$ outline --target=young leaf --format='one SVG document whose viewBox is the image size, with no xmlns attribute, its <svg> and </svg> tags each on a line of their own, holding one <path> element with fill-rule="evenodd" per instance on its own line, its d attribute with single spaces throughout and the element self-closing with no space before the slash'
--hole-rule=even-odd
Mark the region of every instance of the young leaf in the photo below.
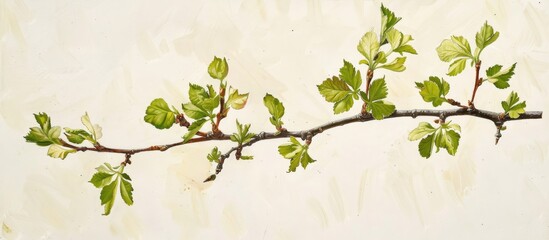
<svg viewBox="0 0 549 240">
<path fill-rule="evenodd" d="M 443 40 L 441 44 L 436 49 L 438 55 L 440 59 L 445 62 L 449 62 L 454 59 L 460 57 L 468 58 L 473 59 L 471 52 L 470 46 L 467 40 L 461 36 L 452 36 L 451 39 L 447 39 Z"/>
<path fill-rule="evenodd" d="M 94 142 L 92 143 L 96 143 L 102 136 L 102 129 L 99 125 L 95 124 L 92 124 L 88 115 L 87 112 L 81 118 L 81 120 L 83 124 L 88 130 L 92 137 Z"/>
<path fill-rule="evenodd" d="M 410 41 L 414 39 L 409 35 L 405 35 L 399 31 L 395 29 L 392 29 L 387 32 L 387 40 L 391 46 L 392 52 L 396 52 L 400 54 L 401 56 L 405 52 L 412 54 L 417 54 L 416 50 L 410 45 L 406 44 Z"/>
<path fill-rule="evenodd" d="M 418 146 L 418 151 L 419 151 L 421 156 L 427 158 L 428 158 L 431 156 L 433 147 L 434 145 L 434 134 L 431 134 L 421 140 Z"/>
<path fill-rule="evenodd" d="M 395 106 L 391 103 L 382 99 L 387 98 L 387 88 L 384 77 L 373 81 L 370 86 L 369 92 L 367 96 L 364 92 L 361 92 L 361 96 L 363 100 L 367 105 L 366 109 L 376 120 L 380 120 L 392 114 L 395 110 Z"/>
<path fill-rule="evenodd" d="M 202 87 L 198 85 L 190 83 L 189 86 L 189 98 L 192 104 L 193 104 L 199 108 L 202 109 L 207 112 L 211 112 L 216 108 L 219 106 L 219 97 L 218 95 L 212 96 Z M 215 94 L 215 91 L 209 91 Z M 207 87 L 211 88 L 211 86 Z"/>
<path fill-rule="evenodd" d="M 393 104 L 389 102 L 384 100 L 379 100 L 381 101 L 377 101 L 368 103 L 367 107 L 367 111 L 371 113 L 373 117 L 377 120 L 380 120 L 390 115 L 395 111 L 395 107 Z"/>
<path fill-rule="evenodd" d="M 238 120 L 236 120 L 237 130 L 238 131 L 230 136 L 231 141 L 239 143 L 239 145 L 242 145 L 247 143 L 252 140 L 252 139 L 255 135 L 254 133 L 250 133 L 249 130 L 251 124 L 243 124 L 245 125 L 240 124 Z"/>
<path fill-rule="evenodd" d="M 102 188 L 100 195 L 101 205 L 104 205 L 104 211 L 103 215 L 109 215 L 114 204 L 114 203 L 116 196 L 119 179 L 117 176 L 116 179 L 109 184 Z"/>
<path fill-rule="evenodd" d="M 59 143 L 59 137 L 61 133 L 61 128 L 57 126 L 51 128 L 50 117 L 45 113 L 40 113 L 38 114 L 34 114 L 36 122 L 39 124 L 39 127 L 34 127 L 30 128 L 30 132 L 24 137 L 27 142 L 31 142 L 35 143 L 40 146 L 50 146 L 48 145 Z"/>
<path fill-rule="evenodd" d="M 465 69 L 468 58 L 459 58 L 450 64 L 447 75 L 451 76 L 455 76 L 462 72 Z"/>
<path fill-rule="evenodd" d="M 129 177 L 127 178 L 122 177 L 120 180 L 121 180 L 120 185 L 120 193 L 123 200 L 128 206 L 131 206 L 133 203 L 133 190 L 134 190 L 130 181 Z"/>
<path fill-rule="evenodd" d="M 282 103 L 276 98 L 271 95 L 271 94 L 267 93 L 263 99 L 264 104 L 267 108 L 270 114 L 271 114 L 270 121 L 277 129 L 281 127 L 284 124 L 281 120 L 284 114 L 285 109 Z"/>
<path fill-rule="evenodd" d="M 354 90 L 355 90 L 359 89 L 362 83 L 361 74 L 360 76 L 360 71 L 356 71 L 354 66 L 350 63 L 344 60 L 343 59 L 344 65 L 341 69 L 340 67 L 340 73 L 339 78 L 342 80 Z"/>
<path fill-rule="evenodd" d="M 226 76 L 227 76 L 229 69 L 227 62 L 225 58 L 222 59 L 217 57 L 214 57 L 208 68 L 208 72 L 211 77 L 215 79 L 219 79 L 219 80 L 223 81 Z"/>
<path fill-rule="evenodd" d="M 96 188 L 102 188 L 111 183 L 112 179 L 115 174 L 115 172 L 105 172 L 99 171 L 94 174 L 89 182 L 93 184 Z"/>
<path fill-rule="evenodd" d="M 380 41 L 381 45 L 386 43 L 387 34 L 401 19 L 401 17 L 396 17 L 394 13 L 387 8 L 383 6 L 383 3 L 381 6 L 381 17 L 382 15 L 381 24 L 381 32 Z"/>
<path fill-rule="evenodd" d="M 183 139 L 184 139 L 183 142 L 188 142 L 202 127 L 207 120 L 205 119 L 201 119 L 194 121 L 188 128 L 188 132 L 184 134 Z"/>
<path fill-rule="evenodd" d="M 368 98 L 369 101 L 374 101 L 386 98 L 388 94 L 388 90 L 384 78 L 380 78 L 373 81 L 370 86 Z"/>
<path fill-rule="evenodd" d="M 288 172 L 295 172 L 297 168 L 300 164 L 305 169 L 309 163 L 316 162 L 309 156 L 308 152 L 308 145 L 302 145 L 295 137 L 291 136 L 290 138 L 290 142 L 280 145 L 278 148 L 279 153 L 285 158 L 290 160 L 290 164 Z"/>
<path fill-rule="evenodd" d="M 73 143 L 77 144 L 81 144 L 84 140 L 87 140 L 93 143 L 94 143 L 94 140 L 91 134 L 86 131 L 82 129 L 76 129 L 64 128 L 65 134 L 68 140 Z"/>
<path fill-rule="evenodd" d="M 365 58 L 367 62 L 363 62 L 373 68 L 375 55 L 376 56 L 377 55 L 380 47 L 380 43 L 378 41 L 376 33 L 372 31 L 369 31 L 362 37 L 358 44 L 357 49 Z M 361 63 L 363 63 L 362 60 Z"/>
<path fill-rule="evenodd" d="M 460 135 L 456 132 L 447 128 L 441 127 L 443 128 L 439 131 L 435 133 L 435 146 L 437 147 L 437 151 L 438 153 L 438 148 L 445 148 L 449 154 L 453 156 L 456 154 L 459 143 Z"/>
<path fill-rule="evenodd" d="M 352 95 L 348 94 L 350 95 L 345 96 L 342 100 L 335 103 L 333 107 L 334 114 L 337 114 L 345 112 L 351 109 L 354 103 L 354 101 Z"/>
<path fill-rule="evenodd" d="M 515 62 L 512 66 L 508 68 L 503 70 L 501 65 L 495 65 L 486 70 L 487 78 L 486 80 L 492 83 L 498 88 L 502 89 L 506 88 L 510 86 L 508 82 L 513 75 L 514 75 L 514 71 L 516 64 Z"/>
<path fill-rule="evenodd" d="M 324 81 L 321 85 L 317 85 L 319 91 L 326 101 L 335 103 L 334 106 L 334 113 L 337 114 L 347 111 L 351 108 L 354 102 L 352 96 L 353 92 L 345 82 L 345 81 L 341 80 L 337 77 L 333 75 L 332 79 L 329 78 Z"/>
<path fill-rule="evenodd" d="M 230 92 L 229 96 L 226 102 L 225 103 L 225 109 L 228 110 L 229 106 L 236 110 L 243 109 L 246 104 L 248 99 L 249 93 L 243 94 L 239 94 L 238 90 L 236 89 L 230 88 L 229 92 Z"/>
<path fill-rule="evenodd" d="M 65 148 L 60 145 L 56 144 L 52 144 L 49 148 L 47 153 L 48 155 L 49 156 L 53 158 L 60 158 L 64 160 L 68 154 L 77 152 L 77 150 L 73 149 Z"/>
<path fill-rule="evenodd" d="M 524 102 L 519 103 L 520 99 L 517 93 L 513 91 L 512 91 L 506 100 L 501 102 L 501 104 L 506 114 L 508 114 L 510 118 L 518 118 L 521 114 L 525 112 L 526 104 L 525 100 Z"/>
<path fill-rule="evenodd" d="M 430 124 L 426 122 L 421 122 L 418 127 L 411 131 L 408 137 L 408 140 L 413 141 L 423 138 L 425 135 L 430 134 L 436 131 L 436 129 Z"/>
<path fill-rule="evenodd" d="M 240 160 L 253 160 L 254 158 L 254 157 L 249 155 L 247 156 L 242 156 L 241 155 Z"/>
<path fill-rule="evenodd" d="M 405 70 L 407 68 L 404 66 L 405 60 L 406 62 L 406 57 L 398 57 L 390 63 L 389 64 L 381 65 L 380 68 L 384 68 L 389 70 L 397 72 L 401 72 Z"/>
<path fill-rule="evenodd" d="M 449 84 L 443 79 L 437 77 L 431 76 L 428 80 L 421 83 L 416 81 L 416 87 L 421 91 L 419 92 L 425 102 L 432 102 L 434 107 L 440 106 L 443 102 L 447 102 L 445 97 L 448 93 L 450 88 Z"/>
<path fill-rule="evenodd" d="M 182 108 L 185 115 L 190 117 L 191 118 L 196 120 L 209 116 L 209 114 L 203 109 L 198 107 L 192 103 L 185 103 L 187 104 L 182 104 Z"/>
<path fill-rule="evenodd" d="M 221 157 L 221 153 L 218 149 L 217 147 L 214 147 L 211 152 L 207 155 L 207 159 L 211 162 L 214 162 L 219 163 L 219 158 Z"/>
<path fill-rule="evenodd" d="M 147 122 L 159 129 L 167 129 L 171 127 L 175 122 L 175 113 L 171 111 L 171 110 L 163 98 L 158 98 L 153 100 L 146 110 L 146 114 L 144 118 L 145 122 Z"/>
<path fill-rule="evenodd" d="M 494 32 L 494 30 L 492 26 L 488 25 L 487 20 L 476 35 L 476 44 L 479 50 L 478 49 L 478 53 L 476 56 L 477 60 L 480 54 L 480 53 L 484 48 L 497 40 L 499 36 L 499 32 Z"/>
<path fill-rule="evenodd" d="M 346 83 L 338 78 L 339 77 L 334 76 L 334 77 L 326 79 L 321 85 L 317 85 L 317 87 L 320 93 L 325 99 L 326 101 L 331 102 L 336 102 L 340 101 L 345 98 L 348 94 L 352 93 L 351 89 L 350 89 Z"/>
</svg>

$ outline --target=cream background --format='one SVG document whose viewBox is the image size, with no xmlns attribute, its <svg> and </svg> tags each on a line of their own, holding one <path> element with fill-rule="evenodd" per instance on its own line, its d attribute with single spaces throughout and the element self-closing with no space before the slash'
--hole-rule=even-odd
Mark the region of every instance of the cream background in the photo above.
<svg viewBox="0 0 549 240">
<path fill-rule="evenodd" d="M 187 100 L 188 82 L 216 83 L 207 76 L 206 67 L 214 55 L 227 57 L 230 65 L 229 83 L 251 96 L 245 110 L 232 112 L 221 126 L 228 131 L 234 129 L 234 117 L 252 124 L 252 131 L 271 130 L 261 99 L 267 91 L 280 98 L 286 106 L 285 122 L 288 129 L 301 129 L 338 118 L 317 92 L 315 85 L 337 73 L 344 57 L 356 64 L 360 58 L 356 45 L 361 36 L 370 29 L 379 29 L 379 1 L 166 1 L 0 0 L 0 130 L 0 221 L 5 225 L 0 238 L 11 239 L 376 239 L 549 239 L 549 198 L 548 119 L 509 123 L 499 146 L 493 145 L 494 124 L 481 119 L 461 117 L 452 119 L 464 128 L 458 154 L 454 158 L 443 152 L 425 160 L 417 152 L 417 142 L 407 142 L 407 135 L 422 119 L 399 119 L 350 125 L 326 132 L 314 138 L 311 155 L 318 161 L 307 169 L 287 174 L 288 161 L 278 155 L 275 147 L 285 140 L 262 142 L 244 151 L 255 156 L 256 160 L 245 162 L 228 161 L 223 172 L 213 184 L 201 183 L 214 168 L 204 157 L 215 143 L 193 144 L 163 153 L 138 154 L 127 170 L 134 180 L 134 206 L 128 208 L 118 199 L 109 218 L 102 216 L 98 190 L 88 183 L 95 167 L 103 162 L 120 163 L 122 156 L 87 152 L 69 156 L 63 161 L 47 157 L 45 148 L 25 143 L 22 137 L 34 123 L 32 113 L 43 111 L 51 116 L 55 125 L 78 127 L 80 115 L 87 111 L 93 121 L 103 127 L 103 145 L 118 147 L 135 147 L 177 141 L 184 132 L 180 129 L 159 131 L 142 121 L 145 108 L 153 98 L 160 97 L 175 105 Z M 403 19 L 397 28 L 417 39 L 413 43 L 420 55 L 408 57 L 406 72 L 400 73 L 377 71 L 376 76 L 386 75 L 390 89 L 389 98 L 399 109 L 431 107 L 421 100 L 413 83 L 432 75 L 444 75 L 448 65 L 439 61 L 434 49 L 442 40 L 453 34 L 465 36 L 474 44 L 474 34 L 487 19 L 501 34 L 499 40 L 484 52 L 483 69 L 496 63 L 506 65 L 519 62 L 510 89 L 499 91 L 488 85 L 479 88 L 477 107 L 500 111 L 499 103 L 513 88 L 528 104 L 527 109 L 548 111 L 549 47 L 548 1 L 484 1 L 422 0 L 418 1 L 383 1 Z M 472 68 L 457 77 L 446 77 L 452 83 L 451 96 L 462 101 L 470 97 L 473 74 Z M 228 149 L 231 144 L 219 143 L 220 149 Z"/>
</svg>

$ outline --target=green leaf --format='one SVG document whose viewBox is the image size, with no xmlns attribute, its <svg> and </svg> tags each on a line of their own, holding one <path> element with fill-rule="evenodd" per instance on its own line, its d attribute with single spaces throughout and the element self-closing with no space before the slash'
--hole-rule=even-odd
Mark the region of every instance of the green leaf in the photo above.
<svg viewBox="0 0 549 240">
<path fill-rule="evenodd" d="M 410 45 L 406 44 L 413 39 L 410 35 L 406 35 L 395 29 L 392 29 L 387 32 L 387 39 L 390 45 L 393 52 L 398 52 L 401 56 L 405 52 L 412 54 L 417 54 L 416 50 Z"/>
<path fill-rule="evenodd" d="M 30 132 L 24 137 L 27 142 L 31 142 L 35 143 L 40 146 L 48 146 L 52 144 L 56 144 L 60 143 L 59 138 L 61 131 L 60 127 L 56 126 L 52 128 L 51 125 L 49 116 L 45 113 L 40 113 L 38 114 L 34 114 L 36 122 L 38 123 L 40 127 L 34 127 L 30 128 Z"/>
<path fill-rule="evenodd" d="M 501 102 L 501 104 L 506 114 L 508 114 L 510 118 L 516 119 L 517 118 L 522 114 L 525 112 L 526 104 L 525 100 L 524 102 L 519 103 L 520 99 L 517 93 L 513 91 L 512 91 L 506 100 Z"/>
<path fill-rule="evenodd" d="M 237 130 L 238 131 L 230 136 L 231 141 L 239 143 L 239 145 L 242 145 L 247 143 L 252 140 L 255 135 L 254 133 L 250 133 L 249 131 L 251 124 L 243 124 L 245 125 L 240 124 L 238 120 L 236 120 Z"/>
<path fill-rule="evenodd" d="M 367 62 L 365 63 L 367 64 L 372 68 L 374 64 L 374 59 L 375 57 L 378 53 L 380 47 L 380 43 L 378 41 L 376 33 L 372 31 L 369 31 L 362 37 L 358 44 L 357 49 L 365 58 Z"/>
<path fill-rule="evenodd" d="M 437 130 L 430 124 L 426 122 L 421 122 L 418 127 L 411 131 L 408 137 L 408 140 L 413 141 L 423 138 L 425 135 L 430 134 L 431 134 Z"/>
<path fill-rule="evenodd" d="M 456 58 L 461 57 L 473 59 L 471 52 L 470 46 L 467 40 L 461 36 L 452 36 L 451 39 L 447 39 L 443 40 L 441 44 L 437 48 L 437 53 L 440 59 L 445 62 L 448 62 Z"/>
<path fill-rule="evenodd" d="M 209 115 L 204 109 L 200 108 L 195 105 L 191 103 L 187 103 L 182 105 L 183 113 L 184 111 L 185 115 L 191 118 L 196 120 L 209 116 Z"/>
<path fill-rule="evenodd" d="M 494 84 L 496 87 L 501 89 L 506 88 L 510 86 L 508 82 L 513 75 L 514 75 L 514 71 L 516 64 L 517 63 L 515 63 L 508 68 L 503 70 L 501 65 L 495 65 L 487 69 L 486 73 L 488 78 L 486 80 Z"/>
<path fill-rule="evenodd" d="M 362 98 L 367 105 L 366 109 L 376 120 L 380 120 L 392 114 L 395 110 L 395 106 L 391 103 L 382 99 L 387 98 L 387 88 L 386 83 L 384 78 L 380 78 L 373 81 L 372 82 L 368 91 L 369 92 L 367 96 L 364 92 L 360 92 Z"/>
<path fill-rule="evenodd" d="M 433 147 L 434 145 L 434 134 L 430 134 L 425 138 L 422 139 L 419 144 L 418 147 L 419 152 L 422 157 L 428 158 L 431 156 Z"/>
<path fill-rule="evenodd" d="M 73 149 L 65 148 L 60 145 L 56 144 L 52 144 L 49 148 L 47 153 L 48 155 L 49 156 L 53 158 L 58 158 L 65 159 L 68 154 L 77 152 L 77 150 Z"/>
<path fill-rule="evenodd" d="M 374 101 L 386 98 L 388 94 L 388 91 L 385 80 L 384 78 L 380 78 L 373 81 L 372 82 L 369 89 L 369 94 L 368 101 Z"/>
<path fill-rule="evenodd" d="M 86 131 L 82 129 L 76 129 L 64 128 L 65 134 L 70 142 L 77 144 L 81 144 L 84 140 L 87 140 L 93 143 L 94 143 L 94 141 L 92 135 Z"/>
<path fill-rule="evenodd" d="M 497 40 L 499 36 L 499 32 L 494 32 L 494 30 L 492 26 L 488 25 L 487 20 L 476 35 L 476 44 L 479 49 L 478 53 L 476 56 L 477 60 L 480 54 L 480 53 L 484 48 Z"/>
<path fill-rule="evenodd" d="M 443 102 L 447 102 L 445 97 L 448 93 L 450 88 L 449 84 L 443 79 L 436 77 L 432 76 L 427 80 L 422 83 L 416 82 L 416 86 L 421 91 L 419 92 L 425 102 L 431 102 L 434 107 L 440 106 Z"/>
<path fill-rule="evenodd" d="M 249 156 L 242 156 L 241 155 L 240 160 L 253 160 L 254 158 L 255 157 L 251 156 L 247 155 Z"/>
<path fill-rule="evenodd" d="M 229 70 L 229 67 L 225 58 L 222 59 L 217 57 L 214 57 L 208 68 L 208 72 L 211 77 L 215 79 L 219 79 L 219 80 L 223 81 L 227 75 Z"/>
<path fill-rule="evenodd" d="M 344 81 L 335 76 L 334 75 L 331 79 L 329 78 L 324 81 L 321 85 L 317 85 L 317 87 L 320 93 L 325 99 L 326 101 L 334 103 L 343 100 L 348 94 L 352 93 L 351 89 L 348 86 Z"/>
<path fill-rule="evenodd" d="M 438 148 L 445 148 L 449 154 L 453 156 L 456 154 L 459 143 L 460 135 L 456 132 L 452 130 L 450 130 L 446 128 L 442 128 L 442 130 L 438 131 L 435 135 L 435 146 Z"/>
<path fill-rule="evenodd" d="M 129 180 L 125 178 L 121 178 L 120 191 L 121 196 L 124 202 L 129 206 L 133 205 L 133 193 L 132 193 L 134 189 L 133 189 L 132 185 Z"/>
<path fill-rule="evenodd" d="M 385 44 L 388 33 L 401 19 L 401 17 L 396 17 L 394 13 L 387 8 L 383 6 L 383 3 L 381 6 L 381 17 L 382 15 L 381 24 L 381 30 L 380 43 Z"/>
<path fill-rule="evenodd" d="M 117 191 L 118 184 L 119 182 L 119 178 L 117 177 L 116 179 L 109 184 L 104 187 L 101 191 L 100 195 L 101 205 L 104 205 L 104 211 L 103 215 L 109 215 L 114 204 L 115 199 Z"/>
<path fill-rule="evenodd" d="M 183 142 L 188 142 L 192 137 L 196 135 L 196 134 L 202 127 L 207 120 L 205 119 L 199 119 L 195 121 L 188 127 L 188 132 L 184 134 L 183 139 L 184 139 Z"/>
<path fill-rule="evenodd" d="M 405 70 L 407 68 L 404 66 L 405 60 L 406 62 L 406 57 L 398 57 L 390 63 L 389 64 L 381 65 L 380 68 L 384 68 L 389 70 L 397 72 L 401 72 Z"/>
<path fill-rule="evenodd" d="M 334 77 L 326 79 L 321 85 L 317 85 L 319 91 L 324 97 L 326 101 L 335 103 L 333 109 L 335 114 L 338 114 L 347 111 L 352 107 L 354 102 L 352 97 L 353 91 L 349 87 L 346 82 L 341 80 L 335 76 Z"/>
<path fill-rule="evenodd" d="M 150 123 L 158 129 L 167 129 L 171 127 L 175 122 L 175 113 L 171 111 L 171 110 L 163 98 L 158 98 L 153 100 L 146 110 L 146 114 L 144 118 L 145 122 Z M 83 121 L 84 123 L 84 116 Z"/>
<path fill-rule="evenodd" d="M 449 67 L 447 75 L 451 76 L 455 76 L 462 72 L 465 69 L 468 58 L 460 58 L 456 60 L 449 66 Z"/>
<path fill-rule="evenodd" d="M 115 174 L 115 172 L 105 172 L 99 171 L 94 174 L 89 182 L 93 184 L 96 188 L 100 188 L 104 187 L 110 183 L 111 183 L 112 179 Z"/>
<path fill-rule="evenodd" d="M 207 112 L 211 112 L 216 108 L 219 106 L 219 97 L 218 95 L 212 96 L 202 87 L 198 85 L 190 83 L 189 84 L 189 98 L 190 102 L 199 108 L 202 109 Z M 209 89 L 212 86 L 208 86 Z M 215 91 L 212 92 L 215 94 Z"/>
<path fill-rule="evenodd" d="M 270 121 L 276 128 L 280 128 L 283 124 L 281 120 L 284 114 L 285 110 L 285 109 L 282 103 L 276 98 L 271 95 L 271 94 L 267 93 L 263 99 L 264 105 L 266 106 L 268 110 L 271 115 Z"/>
<path fill-rule="evenodd" d="M 350 63 L 344 60 L 343 59 L 344 65 L 341 69 L 340 67 L 340 73 L 339 78 L 349 85 L 353 90 L 355 90 L 359 89 L 362 83 L 361 74 L 360 76 L 360 71 L 356 71 L 355 67 Z"/>
<path fill-rule="evenodd" d="M 305 169 L 309 163 L 315 162 L 308 153 L 308 145 L 302 145 L 295 137 L 291 136 L 290 138 L 290 142 L 282 144 L 278 148 L 279 154 L 285 158 L 290 160 L 290 164 L 288 172 L 295 172 L 297 168 L 300 164 Z"/>
<path fill-rule="evenodd" d="M 377 120 L 380 120 L 392 114 L 395 110 L 395 106 L 391 103 L 387 101 L 383 100 L 379 100 L 381 101 L 369 102 L 367 106 L 367 111 L 371 113 L 373 117 Z"/>
<path fill-rule="evenodd" d="M 99 125 L 95 124 L 92 124 L 87 112 L 81 117 L 81 121 L 83 124 L 88 130 L 88 131 L 91 135 L 95 144 L 102 136 L 102 129 Z"/>
<path fill-rule="evenodd" d="M 222 153 L 218 149 L 217 147 L 214 147 L 211 152 L 207 155 L 207 159 L 211 162 L 214 162 L 219 163 L 219 158 L 220 158 Z"/>
<path fill-rule="evenodd" d="M 239 94 L 238 90 L 230 88 L 230 93 L 228 98 L 225 104 L 225 109 L 229 110 L 228 109 L 229 106 L 234 109 L 237 110 L 244 108 L 246 104 L 248 99 L 249 93 L 243 94 Z"/>
<path fill-rule="evenodd" d="M 334 114 L 337 114 L 345 112 L 351 109 L 354 103 L 354 101 L 352 95 L 348 94 L 350 95 L 345 96 L 342 100 L 335 103 L 333 107 Z"/>
</svg>

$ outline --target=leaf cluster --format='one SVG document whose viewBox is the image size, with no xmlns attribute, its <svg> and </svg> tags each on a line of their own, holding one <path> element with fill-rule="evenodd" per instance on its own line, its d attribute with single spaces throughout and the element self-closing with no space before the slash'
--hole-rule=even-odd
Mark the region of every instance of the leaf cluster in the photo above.
<svg viewBox="0 0 549 240">
<path fill-rule="evenodd" d="M 101 205 L 104 205 L 104 211 L 103 215 L 109 215 L 116 199 L 117 193 L 120 193 L 122 200 L 129 206 L 133 204 L 133 187 L 131 183 L 131 179 L 129 175 L 123 172 L 124 170 L 124 166 L 117 166 L 113 167 L 108 163 L 104 163 L 104 164 L 96 168 L 96 173 L 92 177 L 89 182 L 97 188 L 102 188 L 100 195 Z"/>
</svg>

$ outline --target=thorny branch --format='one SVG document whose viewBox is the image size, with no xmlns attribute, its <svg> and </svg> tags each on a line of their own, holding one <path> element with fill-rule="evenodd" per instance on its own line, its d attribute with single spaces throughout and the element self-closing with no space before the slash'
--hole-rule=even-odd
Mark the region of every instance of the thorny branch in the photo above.
<svg viewBox="0 0 549 240">
<path fill-rule="evenodd" d="M 531 119 L 542 119 L 542 111 L 527 111 L 514 120 L 507 115 L 490 111 L 472 108 L 461 108 L 441 110 L 422 109 L 402 110 L 398 110 L 384 119 L 403 117 L 410 117 L 415 118 L 421 116 L 425 116 L 436 117 L 442 120 L 454 116 L 468 116 L 486 119 L 491 121 L 500 129 L 503 124 L 508 121 Z M 234 147 L 222 155 L 216 169 L 216 174 L 219 174 L 223 168 L 224 162 L 232 153 L 240 148 L 248 147 L 259 141 L 271 139 L 288 138 L 291 136 L 310 141 L 316 135 L 330 129 L 357 122 L 367 122 L 374 119 L 371 114 L 365 113 L 355 115 L 330 122 L 309 129 L 298 131 L 291 131 L 285 130 L 278 132 L 262 132 L 258 134 L 250 141 L 240 146 Z M 203 137 L 201 133 L 199 137 L 193 138 L 186 142 L 182 141 L 163 145 L 154 145 L 146 148 L 130 149 L 126 149 L 112 148 L 103 146 L 98 143 L 93 147 L 81 147 L 75 146 L 62 140 L 62 146 L 84 152 L 85 151 L 105 152 L 125 154 L 127 159 L 131 156 L 140 152 L 159 151 L 165 151 L 173 147 L 199 142 L 229 140 L 231 135 L 223 134 L 207 134 Z M 125 161 L 129 164 L 132 162 Z"/>
</svg>

